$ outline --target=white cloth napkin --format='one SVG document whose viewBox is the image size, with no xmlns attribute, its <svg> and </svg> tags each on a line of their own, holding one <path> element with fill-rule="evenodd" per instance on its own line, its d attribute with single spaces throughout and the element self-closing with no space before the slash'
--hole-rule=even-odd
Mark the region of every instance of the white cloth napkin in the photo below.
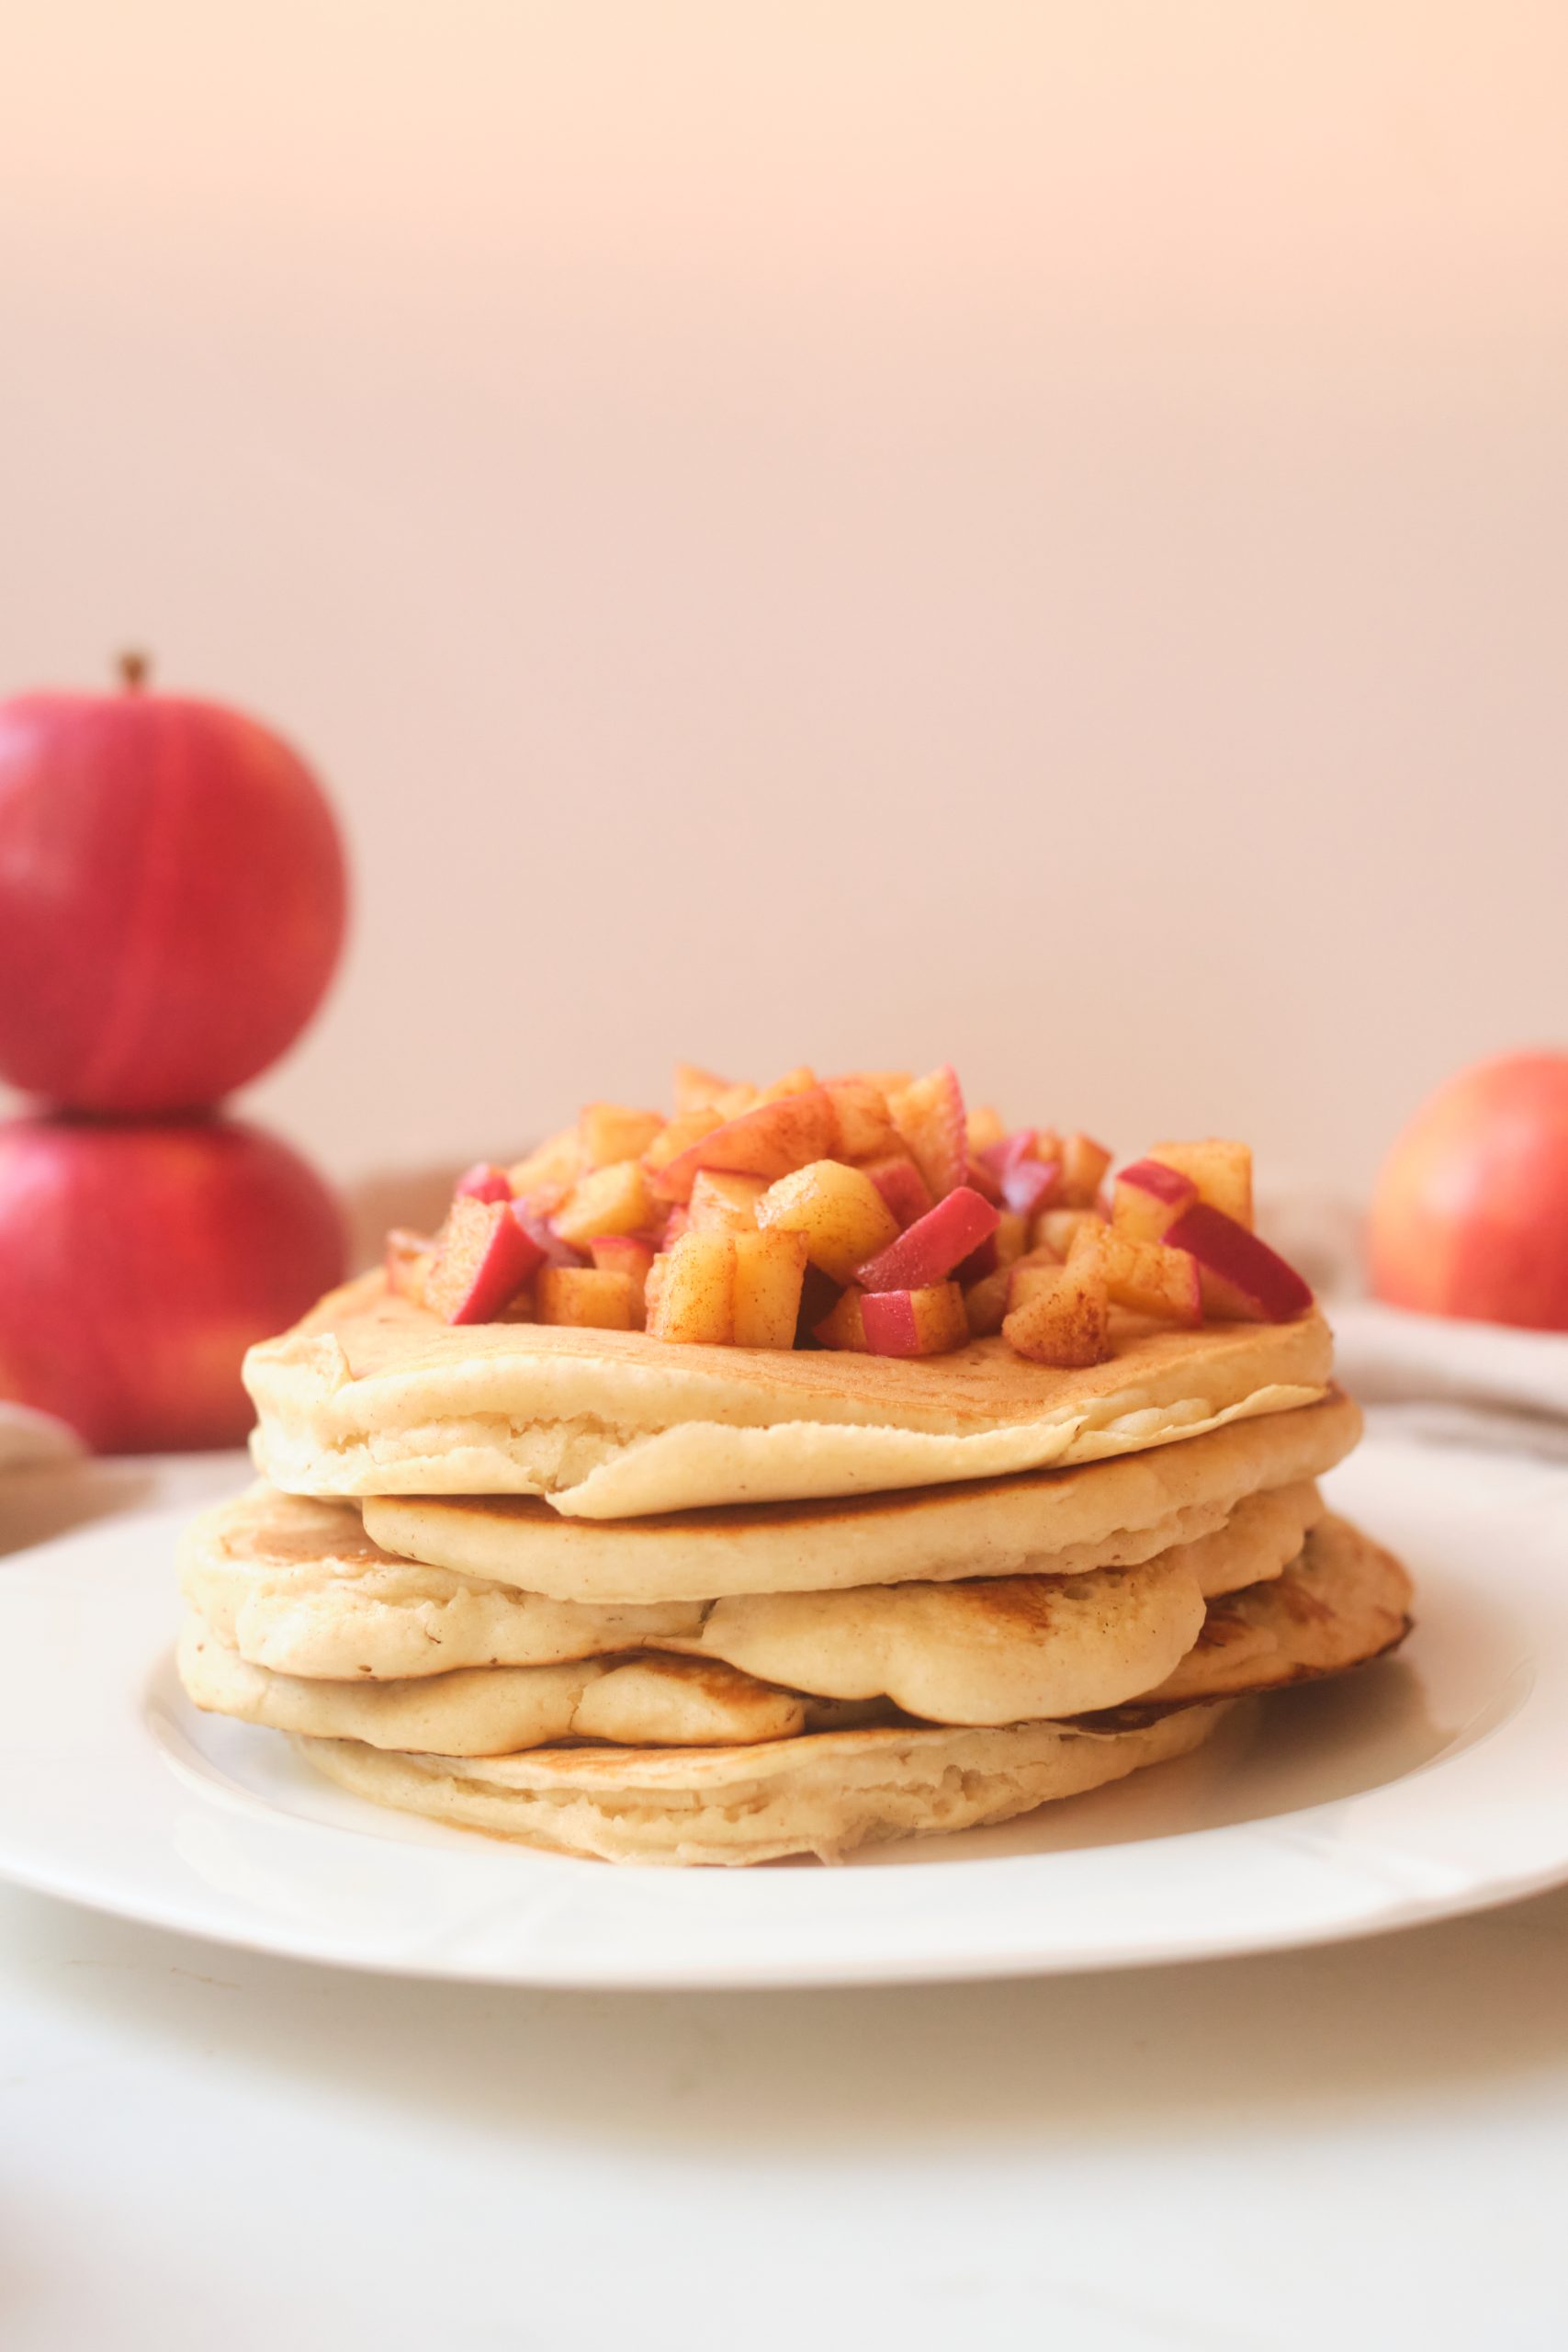
<svg viewBox="0 0 1568 2352">
<path fill-rule="evenodd" d="M 1336 1367 L 1339 1377 L 1387 1430 L 1442 1442 L 1501 1447 L 1568 1461 L 1568 1336 L 1417 1315 L 1366 1300 L 1324 1302 L 1336 1336 Z"/>
</svg>

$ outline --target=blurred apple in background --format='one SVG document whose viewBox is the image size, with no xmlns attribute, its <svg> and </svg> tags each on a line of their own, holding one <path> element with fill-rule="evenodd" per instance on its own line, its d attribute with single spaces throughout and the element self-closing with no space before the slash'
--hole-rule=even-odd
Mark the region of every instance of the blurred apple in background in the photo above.
<svg viewBox="0 0 1568 2352">
<path fill-rule="evenodd" d="M 1568 1331 L 1568 1053 L 1536 1053 L 1492 1060 L 1457 1075 L 1429 1099 L 1397 1141 L 1384 1167 L 1372 1203 L 1368 1233 L 1369 1281 L 1375 1295 L 1387 1303 L 1424 1313 Z"/>
<path fill-rule="evenodd" d="M 216 1119 L 124 1124 L 67 1118 L 18 1120 L 0 1126 L 0 1396 L 55 1412 L 105 1453 L 213 1447 L 242 1442 L 253 1418 L 238 1373 L 247 1345 L 287 1327 L 343 1275 L 344 1227 L 333 1197 L 307 1164 L 281 1142 L 256 1128 Z"/>
<path fill-rule="evenodd" d="M 247 717 L 212 703 L 144 691 L 142 661 L 126 656 L 118 694 L 33 693 L 0 702 L 0 1075 L 22 1091 L 75 1109 L 141 1115 L 204 1106 L 256 1076 L 290 1045 L 321 1001 L 340 954 L 345 921 L 345 864 L 333 812 L 310 770 L 281 739 Z"/>
</svg>

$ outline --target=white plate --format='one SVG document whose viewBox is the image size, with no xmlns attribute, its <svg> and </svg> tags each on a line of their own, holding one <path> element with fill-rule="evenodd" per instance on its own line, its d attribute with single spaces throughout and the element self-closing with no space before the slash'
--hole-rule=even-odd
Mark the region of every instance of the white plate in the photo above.
<svg viewBox="0 0 1568 2352">
<path fill-rule="evenodd" d="M 1478 1908 L 1568 1878 L 1568 1475 L 1525 1462 L 1370 1442 L 1330 1482 L 1336 1502 L 1406 1557 L 1418 1579 L 1419 1630 L 1401 1656 L 1346 1679 L 1245 1707 L 1197 1756 L 999 1828 L 893 1846 L 831 1871 L 807 1862 L 735 1871 L 613 1868 L 491 1842 L 367 1806 L 317 1778 L 280 1736 L 197 1713 L 182 1699 L 170 1665 L 175 1513 L 98 1525 L 0 1564 L 0 1875 L 148 1923 L 277 1953 L 405 1974 L 575 1986 L 778 1985 L 942 1979 L 1143 1964 L 1332 1940 Z"/>
</svg>

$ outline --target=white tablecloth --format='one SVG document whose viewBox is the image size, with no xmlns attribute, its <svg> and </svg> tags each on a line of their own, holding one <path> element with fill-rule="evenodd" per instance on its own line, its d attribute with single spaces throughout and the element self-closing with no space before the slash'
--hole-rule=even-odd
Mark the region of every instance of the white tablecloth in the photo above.
<svg viewBox="0 0 1568 2352">
<path fill-rule="evenodd" d="M 1568 2163 L 1568 1892 L 1464 1922 L 1341 1949 L 1142 1974 L 883 1993 L 585 1997 L 380 1981 L 200 1946 L 17 1894 L 0 1894 L 0 2345 L 16 2352 L 718 2352 L 897 2345 L 902 2352 L 1069 2343 L 1076 2352 L 1248 2352 L 1255 2347 L 1557 2352 L 1568 2339 L 1568 2282 L 1560 2211 Z M 211 1461 L 115 1471 L 132 1509 L 212 1489 L 240 1467 Z"/>
</svg>

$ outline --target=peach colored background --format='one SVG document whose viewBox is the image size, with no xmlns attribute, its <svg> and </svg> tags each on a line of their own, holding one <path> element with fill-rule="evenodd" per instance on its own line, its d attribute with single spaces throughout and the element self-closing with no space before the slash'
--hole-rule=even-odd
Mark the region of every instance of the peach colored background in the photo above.
<svg viewBox="0 0 1568 2352">
<path fill-rule="evenodd" d="M 1216 1125 L 1250 1130 L 1276 1167 L 1359 1183 L 1406 1108 L 1459 1060 L 1568 1031 L 1565 596 L 1568 586 L 1568 11 L 1551 5 L 697 6 L 276 0 L 269 7 L 53 3 L 9 15 L 0 163 L 0 684 L 90 680 L 126 639 L 155 647 L 165 679 L 251 704 L 318 757 L 353 834 L 362 901 L 351 962 L 310 1041 L 252 1102 L 343 1171 L 510 1142 L 596 1093 L 655 1095 L 671 1050 L 765 1076 L 787 1062 L 957 1058 L 977 1092 L 1120 1142 Z"/>
</svg>

